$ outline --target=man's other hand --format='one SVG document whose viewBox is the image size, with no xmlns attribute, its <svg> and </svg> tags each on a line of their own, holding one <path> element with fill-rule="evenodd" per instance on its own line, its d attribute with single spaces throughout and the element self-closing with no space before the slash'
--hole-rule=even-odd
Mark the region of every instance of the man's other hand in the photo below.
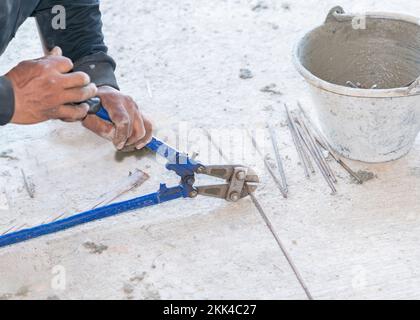
<svg viewBox="0 0 420 320">
<path fill-rule="evenodd" d="M 99 118 L 95 115 L 88 115 L 83 122 L 84 126 L 95 133 L 104 138 L 112 141 L 118 150 L 123 151 L 131 151 L 142 148 L 152 139 L 152 124 L 140 111 L 134 100 L 130 97 L 123 94 L 119 91 L 109 86 L 103 86 L 98 88 L 97 96 L 101 99 L 103 107 L 106 109 L 112 121 L 112 124 Z"/>
<path fill-rule="evenodd" d="M 15 110 L 11 122 L 17 124 L 33 124 L 45 121 L 51 119 L 59 119 L 65 121 L 79 121 L 86 117 L 88 110 L 88 105 L 79 103 L 95 96 L 97 92 L 95 84 L 91 83 L 88 74 L 81 72 L 73 72 L 69 73 L 73 68 L 73 64 L 71 60 L 63 56 L 60 48 L 56 47 L 51 51 L 49 55 L 39 59 L 26 61 L 21 62 L 5 76 L 11 81 L 13 87 L 15 99 Z"/>
</svg>

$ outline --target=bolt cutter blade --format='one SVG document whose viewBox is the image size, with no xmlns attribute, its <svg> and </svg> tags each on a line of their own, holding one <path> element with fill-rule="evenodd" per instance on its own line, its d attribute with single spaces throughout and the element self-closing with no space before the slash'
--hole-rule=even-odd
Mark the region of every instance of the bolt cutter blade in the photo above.
<svg viewBox="0 0 420 320">
<path fill-rule="evenodd" d="M 245 182 L 255 183 L 259 183 L 259 179 L 258 176 L 253 169 L 240 165 L 210 165 L 206 166 L 200 167 L 199 173 L 202 174 L 223 179 L 227 181 L 231 181 L 236 168 L 242 168 L 246 171 Z"/>
<path fill-rule="evenodd" d="M 228 198 L 229 184 L 220 184 L 218 185 L 213 185 L 199 186 L 195 188 L 199 195 L 210 197 L 216 197 L 214 198 L 224 199 L 228 201 L 233 201 Z M 257 187 L 258 186 L 254 185 L 247 184 L 247 189 L 243 188 L 238 199 L 237 200 L 247 197 L 249 195 L 250 191 L 251 193 L 256 191 Z"/>
<path fill-rule="evenodd" d="M 197 190 L 198 194 L 203 196 L 214 197 L 222 199 L 226 199 L 226 195 L 229 188 L 229 184 L 220 184 L 218 185 L 213 185 L 199 186 L 195 188 Z"/>
<path fill-rule="evenodd" d="M 249 195 L 249 192 L 254 192 L 257 188 L 256 184 L 260 181 L 254 170 L 243 166 L 235 165 L 214 165 L 212 166 L 204 166 L 200 168 L 200 173 L 206 175 L 220 178 L 226 180 L 227 184 L 211 185 L 196 187 L 196 190 L 199 195 L 214 197 L 224 199 L 228 201 L 235 202 Z"/>
<path fill-rule="evenodd" d="M 251 168 L 247 168 L 247 173 L 246 177 L 245 182 L 252 183 L 260 183 L 259 178 L 255 171 Z"/>
</svg>

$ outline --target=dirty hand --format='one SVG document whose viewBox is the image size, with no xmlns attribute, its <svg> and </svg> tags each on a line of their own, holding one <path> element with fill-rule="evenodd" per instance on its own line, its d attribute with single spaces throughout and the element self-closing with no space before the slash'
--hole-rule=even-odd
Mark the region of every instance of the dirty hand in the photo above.
<svg viewBox="0 0 420 320">
<path fill-rule="evenodd" d="M 132 98 L 123 94 L 119 91 L 109 86 L 103 86 L 98 88 L 97 96 L 100 98 L 103 106 L 107 111 L 113 123 L 105 121 L 94 115 L 88 115 L 83 122 L 84 126 L 95 133 L 104 138 L 112 141 L 118 150 L 127 152 L 142 148 L 152 139 L 152 124 L 140 111 L 137 105 Z"/>
<path fill-rule="evenodd" d="M 5 75 L 11 82 L 13 87 L 15 99 L 15 110 L 11 122 L 17 124 L 33 124 L 45 121 L 51 119 L 58 119 L 66 121 L 77 121 L 83 119 L 86 115 L 89 107 L 85 104 L 72 105 L 88 99 L 96 95 L 97 89 L 95 85 L 91 83 L 88 74 L 81 72 L 73 72 L 69 73 L 73 68 L 73 64 L 70 59 L 62 56 L 61 48 L 56 47 L 47 56 L 35 60 L 23 61 Z"/>
</svg>

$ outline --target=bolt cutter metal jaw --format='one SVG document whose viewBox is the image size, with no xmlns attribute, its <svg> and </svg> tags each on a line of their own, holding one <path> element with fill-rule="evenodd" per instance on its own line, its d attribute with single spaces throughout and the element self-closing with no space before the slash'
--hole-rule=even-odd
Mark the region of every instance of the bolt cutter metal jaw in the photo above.
<svg viewBox="0 0 420 320">
<path fill-rule="evenodd" d="M 199 195 L 214 197 L 224 199 L 228 201 L 235 202 L 249 195 L 249 192 L 254 192 L 257 188 L 256 184 L 259 183 L 259 179 L 254 170 L 240 165 L 213 165 L 205 166 L 198 162 L 189 158 L 188 154 L 181 153 L 155 138 L 150 142 L 146 147 L 169 160 L 165 167 L 169 170 L 174 171 L 177 175 L 181 177 L 180 186 L 182 186 L 183 190 L 189 197 L 193 198 Z M 216 185 L 200 186 L 195 187 L 195 174 L 200 174 L 223 179 L 228 183 Z"/>
<path fill-rule="evenodd" d="M 199 195 L 220 198 L 231 202 L 235 202 L 249 195 L 249 192 L 253 192 L 256 190 L 259 179 L 257 175 L 253 169 L 245 167 L 241 165 L 212 165 L 208 166 L 203 166 L 199 168 L 198 173 L 223 179 L 228 183 L 215 185 L 199 186 L 195 187 L 195 189 Z"/>
</svg>

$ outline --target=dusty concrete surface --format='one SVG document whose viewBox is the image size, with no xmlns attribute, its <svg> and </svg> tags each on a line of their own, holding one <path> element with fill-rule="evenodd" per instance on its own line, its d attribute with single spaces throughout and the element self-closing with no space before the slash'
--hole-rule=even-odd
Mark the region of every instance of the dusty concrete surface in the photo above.
<svg viewBox="0 0 420 320">
<path fill-rule="evenodd" d="M 282 103 L 294 104 L 298 97 L 309 111 L 311 106 L 303 81 L 291 65 L 292 45 L 303 32 L 322 22 L 328 10 L 338 3 L 331 1 L 167 1 L 124 1 L 123 5 L 110 0 L 102 2 L 106 36 L 112 53 L 119 63 L 118 74 L 122 89 L 136 98 L 157 123 L 156 136 L 173 138 L 179 128 L 179 122 L 190 129 L 190 142 L 184 149 L 190 152 L 199 147 L 194 134 L 202 136 L 199 127 L 228 134 L 243 126 L 263 127 L 267 120 L 273 121 L 281 135 L 281 148 L 290 185 L 290 199 L 284 200 L 257 158 L 236 156 L 234 160 L 259 167 L 263 184 L 256 195 L 266 209 L 315 299 L 394 298 L 420 298 L 419 248 L 420 221 L 419 216 L 420 150 L 419 139 L 409 155 L 395 162 L 379 165 L 349 162 L 354 169 L 371 172 L 375 177 L 362 185 L 354 184 L 347 174 L 335 167 L 339 177 L 338 195 L 332 197 L 319 174 L 308 182 L 304 177 L 286 127 Z M 115 299 L 230 298 L 305 299 L 305 295 L 250 200 L 234 204 L 203 198 L 182 200 L 122 215 L 61 233 L 0 250 L 0 299 L 71 299 L 90 298 Z M 147 171 L 152 177 L 140 189 L 127 194 L 125 198 L 155 190 L 160 181 L 175 183 L 176 179 L 149 155 L 141 153 L 124 157 L 116 156 L 110 145 L 75 124 L 51 122 L 31 127 L 5 126 L 0 131 L 0 167 L 0 229 L 5 230 L 11 225 L 39 223 L 63 212 L 70 213 L 80 211 L 105 192 L 109 186 L 136 168 Z M 32 20 L 27 22 L 1 59 L 0 68 L 3 74 L 20 60 L 37 57 L 41 52 Z M 341 5 L 348 11 L 398 11 L 420 16 L 420 3 L 410 0 L 401 5 L 401 1 L 342 1 Z M 30 198 L 23 185 L 22 168 L 34 187 L 34 198 Z M 206 163 L 206 150 L 198 150 Z"/>
</svg>

